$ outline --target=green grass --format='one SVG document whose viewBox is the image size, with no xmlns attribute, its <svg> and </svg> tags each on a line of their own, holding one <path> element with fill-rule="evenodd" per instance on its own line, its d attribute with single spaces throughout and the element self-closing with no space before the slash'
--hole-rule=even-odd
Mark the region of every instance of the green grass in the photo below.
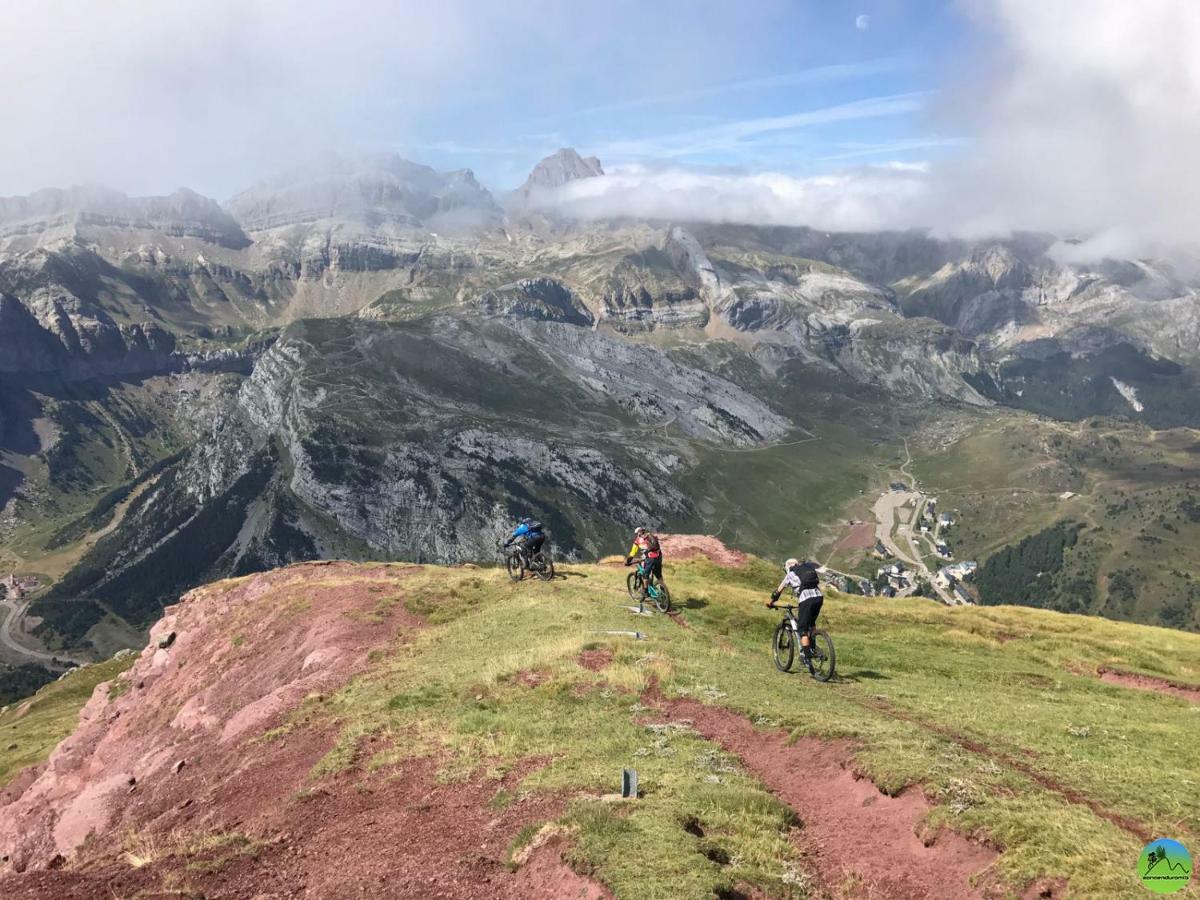
<svg viewBox="0 0 1200 900">
<path fill-rule="evenodd" d="M 303 803 L 323 790 L 323 778 L 357 766 L 384 778 L 413 756 L 433 758 L 442 782 L 493 781 L 479 801 L 500 810 L 524 794 L 545 792 L 562 799 L 562 814 L 512 837 L 513 856 L 547 823 L 567 833 L 571 863 L 609 885 L 619 899 L 712 896 L 740 890 L 778 898 L 816 896 L 814 876 L 793 841 L 797 817 L 720 746 L 677 724 L 668 725 L 642 701 L 647 687 L 731 708 L 762 727 L 853 742 L 856 766 L 890 794 L 918 784 L 932 804 L 928 822 L 983 839 L 1001 852 L 983 879 L 1002 896 L 1016 896 L 1037 878 L 1067 878 L 1073 896 L 1139 897 L 1133 868 L 1143 842 L 1120 823 L 1200 845 L 1196 735 L 1200 708 L 1181 699 L 1102 683 L 1094 675 L 1101 665 L 1200 685 L 1200 635 L 1017 607 L 949 608 L 928 601 L 829 596 L 822 619 L 837 641 L 840 677 L 828 686 L 774 671 L 766 646 L 777 616 L 761 606 L 774 569 L 754 558 L 740 569 L 722 569 L 703 559 L 667 565 L 667 579 L 689 629 L 660 616 L 632 619 L 624 607 L 623 568 L 564 565 L 562 580 L 513 584 L 497 569 L 428 569 L 406 577 L 402 596 L 380 590 L 379 604 L 402 603 L 429 623 L 372 658 L 371 669 L 338 692 L 307 699 L 281 731 L 336 727 L 340 737 L 290 802 Z M 122 671 L 124 660 L 86 669 L 42 690 L 29 704 L 0 715 L 0 749 L 19 741 L 22 753 L 0 755 L 0 783 L 41 758 L 67 733 L 95 684 Z M 194 870 L 203 875 L 258 847 L 242 839 L 197 855 Z M 636 801 L 612 800 L 623 767 L 637 768 L 643 795 Z M 582 649 L 611 650 L 612 663 L 595 673 L 577 664 Z M 646 640 L 603 634 L 637 628 Z M 258 602 L 284 602 L 297 594 L 284 592 Z"/>
<path fill-rule="evenodd" d="M 130 667 L 137 657 L 132 655 L 122 659 L 116 659 L 74 670 L 69 675 L 44 687 L 31 698 L 14 704 L 0 715 L 0 787 L 6 785 L 25 767 L 44 761 L 52 749 L 75 728 L 81 707 L 85 704 L 98 684 L 112 679 Z"/>
<path fill-rule="evenodd" d="M 433 623 L 324 705 L 325 715 L 343 723 L 342 738 L 313 773 L 317 778 L 350 765 L 365 735 L 384 748 L 369 764 L 385 771 L 411 755 L 433 755 L 450 781 L 472 774 L 498 778 L 521 765 L 530 770 L 514 791 L 552 791 L 572 797 L 559 823 L 573 832 L 573 861 L 611 886 L 618 897 L 702 896 L 737 886 L 758 888 L 769 896 L 804 896 L 810 876 L 788 839 L 794 816 L 719 748 L 686 729 L 646 727 L 658 719 L 640 704 L 641 693 L 654 678 L 668 695 L 690 695 L 802 734 L 851 738 L 859 748 L 858 763 L 885 791 L 919 783 L 935 804 L 930 820 L 988 840 L 1003 851 L 990 875 L 1015 893 L 1039 876 L 1067 877 L 1078 896 L 1139 896 L 1130 876 L 1142 842 L 1080 801 L 1194 844 L 1199 833 L 1195 708 L 1182 700 L 1103 684 L 1093 674 L 1101 664 L 1200 683 L 1200 638 L 1179 632 L 1011 607 L 951 609 L 923 600 L 896 601 L 830 596 L 824 618 L 837 639 L 842 680 L 825 686 L 774 672 L 765 648 L 776 617 L 760 606 L 774 573 L 757 560 L 744 570 L 724 570 L 700 561 L 668 567 L 668 581 L 692 628 L 684 629 L 662 617 L 632 620 L 621 607 L 621 569 L 592 566 L 567 567 L 568 578 L 552 583 L 511 585 L 498 570 L 428 570 L 407 592 Z M 616 790 L 622 766 L 636 766 L 646 794 L 636 803 L 605 803 L 595 797 Z M 614 651 L 613 664 L 596 674 L 576 663 L 580 650 L 598 645 Z M 637 627 L 646 641 L 599 635 L 597 631 Z M 690 821 L 703 822 L 703 840 L 684 829 Z M 531 670 L 542 676 L 532 688 L 518 675 Z M 977 742 L 991 752 L 972 752 L 962 742 Z"/>
</svg>

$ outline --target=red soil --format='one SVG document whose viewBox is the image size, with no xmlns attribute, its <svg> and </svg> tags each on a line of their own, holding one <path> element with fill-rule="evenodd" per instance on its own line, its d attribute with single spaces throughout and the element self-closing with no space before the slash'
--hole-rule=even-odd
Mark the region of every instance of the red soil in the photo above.
<svg viewBox="0 0 1200 900">
<path fill-rule="evenodd" d="M 844 550 L 865 549 L 873 547 L 876 539 L 874 526 L 866 523 L 849 526 L 849 532 L 839 540 L 835 546 L 834 550 Z"/>
<path fill-rule="evenodd" d="M 579 665 L 592 671 L 598 671 L 603 669 L 610 665 L 613 659 L 614 655 L 612 651 L 606 648 L 599 648 L 597 649 L 584 650 L 580 654 L 578 660 Z"/>
<path fill-rule="evenodd" d="M 1130 688 L 1149 691 L 1176 697 L 1195 703 L 1200 703 L 1200 688 L 1169 680 L 1141 674 L 1101 667 L 1096 673 L 1102 681 Z"/>
<path fill-rule="evenodd" d="M 853 752 L 849 742 L 802 738 L 790 744 L 787 733 L 757 731 L 742 715 L 687 699 L 662 701 L 656 703 L 669 721 L 689 721 L 700 734 L 732 753 L 777 796 L 795 810 L 803 822 L 798 841 L 827 890 L 844 898 L 887 898 L 891 900 L 957 900 L 984 896 L 971 882 L 996 859 L 996 851 L 951 832 L 928 833 L 921 822 L 930 807 L 920 791 L 910 787 L 894 798 L 880 792 L 869 779 L 858 777 L 853 770 Z"/>
<path fill-rule="evenodd" d="M 688 630 L 691 627 L 683 616 L 679 610 L 672 609 L 671 611 L 666 614 L 670 620 L 680 627 Z"/>
<path fill-rule="evenodd" d="M 229 778 L 266 751 L 246 747 L 305 700 L 336 689 L 364 667 L 369 650 L 390 644 L 402 627 L 420 624 L 398 601 L 385 606 L 380 602 L 397 596 L 412 568 L 336 564 L 299 566 L 193 591 L 168 610 L 151 631 L 151 640 L 131 670 L 122 677 L 123 694 L 111 696 L 113 683 L 101 684 L 81 712 L 78 729 L 57 747 L 46 764 L 0 793 L 0 858 L 9 869 L 43 868 L 58 856 L 69 857 L 92 832 L 104 833 L 169 817 L 183 789 L 195 801 L 219 791 Z M 175 633 L 169 648 L 159 648 L 160 638 Z M 288 787 L 277 778 L 268 779 L 283 791 Z"/>
<path fill-rule="evenodd" d="M 166 891 L 212 897 L 507 897 L 601 898 L 605 889 L 569 870 L 558 847 L 539 848 L 516 874 L 507 868 L 507 847 L 521 828 L 559 816 L 566 798 L 545 795 L 519 796 L 502 809 L 489 809 L 487 799 L 516 780 L 438 784 L 434 759 L 410 760 L 397 769 L 366 775 L 361 767 L 382 745 L 366 737 L 347 771 L 315 783 L 310 776 L 314 766 L 332 747 L 339 729 L 299 725 L 266 740 L 263 733 L 286 723 L 303 702 L 315 705 L 365 667 L 370 650 L 390 647 L 405 629 L 421 625 L 399 602 L 410 568 L 335 563 L 297 566 L 191 592 L 154 627 L 150 645 L 126 676 L 130 688 L 117 698 L 102 684 L 84 708 L 77 731 L 57 748 L 47 764 L 20 778 L 0 795 L 0 896 L 7 898 L 103 898 Z M 184 856 L 170 852 L 190 835 L 243 834 L 249 849 Z M 135 868 L 124 854 L 127 849 L 152 861 Z M 158 649 L 158 638 L 176 632 L 170 648 Z"/>
<path fill-rule="evenodd" d="M 705 535 L 661 534 L 659 537 L 666 561 L 685 560 L 700 556 L 705 556 L 716 565 L 727 568 L 735 568 L 744 564 L 748 554 L 727 548 L 723 542 L 714 537 Z"/>
<path fill-rule="evenodd" d="M 520 829 L 560 815 L 564 800 L 546 794 L 520 798 L 499 810 L 489 809 L 485 799 L 515 786 L 512 776 L 498 783 L 478 777 L 466 782 L 439 785 L 435 760 L 419 759 L 406 762 L 400 770 L 359 782 L 360 771 L 322 781 L 303 796 L 260 808 L 245 821 L 229 823 L 255 841 L 245 852 L 221 855 L 219 851 L 186 857 L 168 855 L 137 869 L 113 854 L 88 860 L 84 867 L 65 871 L 44 871 L 0 878 L 0 892 L 13 900 L 55 898 L 106 898 L 187 886 L 185 893 L 197 896 L 242 898 L 341 897 L 359 896 L 413 900 L 435 897 L 447 900 L 549 898 L 556 900 L 598 900 L 611 896 L 602 886 L 572 871 L 563 859 L 561 839 L 539 847 L 515 873 L 508 868 L 508 847 Z"/>
</svg>

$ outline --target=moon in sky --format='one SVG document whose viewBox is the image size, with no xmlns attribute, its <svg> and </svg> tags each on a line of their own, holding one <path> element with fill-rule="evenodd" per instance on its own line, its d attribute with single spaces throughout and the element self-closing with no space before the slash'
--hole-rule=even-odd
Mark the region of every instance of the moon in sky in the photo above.
<svg viewBox="0 0 1200 900">
<path fill-rule="evenodd" d="M 861 14 L 856 17 L 855 26 L 859 31 L 866 31 L 870 25 L 871 17 L 866 14 Z"/>
</svg>

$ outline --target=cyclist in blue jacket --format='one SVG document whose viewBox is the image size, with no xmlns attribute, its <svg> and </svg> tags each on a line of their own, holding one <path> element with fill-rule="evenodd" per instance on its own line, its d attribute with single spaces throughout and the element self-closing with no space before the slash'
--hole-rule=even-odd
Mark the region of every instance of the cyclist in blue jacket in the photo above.
<svg viewBox="0 0 1200 900">
<path fill-rule="evenodd" d="M 546 536 L 542 523 L 528 516 L 521 519 L 515 527 L 505 544 L 506 548 L 516 543 L 527 560 L 542 547 Z"/>
</svg>

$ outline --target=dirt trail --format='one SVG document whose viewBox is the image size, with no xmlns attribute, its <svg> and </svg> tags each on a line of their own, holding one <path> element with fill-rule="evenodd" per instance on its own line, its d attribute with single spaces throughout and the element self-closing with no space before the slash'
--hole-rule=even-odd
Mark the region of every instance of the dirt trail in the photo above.
<svg viewBox="0 0 1200 900">
<path fill-rule="evenodd" d="M 995 750 L 950 728 L 902 711 L 883 701 L 860 701 L 860 705 L 912 724 L 925 731 L 935 733 L 956 743 L 970 752 L 989 757 L 999 763 L 1016 770 L 1044 789 L 1058 795 L 1069 803 L 1085 806 L 1098 817 L 1118 827 L 1146 843 L 1153 840 L 1154 836 L 1150 829 L 1140 822 L 1112 810 L 1098 801 L 1038 770 L 1028 763 L 1008 753 Z"/>
<path fill-rule="evenodd" d="M 1157 677 L 1114 669 L 1102 666 L 1096 671 L 1101 681 L 1129 688 L 1154 692 L 1187 700 L 1200 705 L 1200 688 Z"/>
<path fill-rule="evenodd" d="M 894 798 L 881 793 L 870 780 L 854 774 L 852 746 L 847 742 L 802 738 L 790 744 L 786 732 L 757 731 L 747 719 L 729 710 L 686 699 L 667 701 L 660 697 L 650 699 L 669 721 L 687 721 L 702 735 L 733 754 L 776 795 L 796 811 L 804 824 L 798 841 L 827 889 L 836 897 L 859 900 L 957 900 L 984 896 L 971 882 L 998 857 L 995 851 L 952 832 L 924 833 L 921 822 L 930 807 L 919 790 L 911 787 Z"/>
</svg>

